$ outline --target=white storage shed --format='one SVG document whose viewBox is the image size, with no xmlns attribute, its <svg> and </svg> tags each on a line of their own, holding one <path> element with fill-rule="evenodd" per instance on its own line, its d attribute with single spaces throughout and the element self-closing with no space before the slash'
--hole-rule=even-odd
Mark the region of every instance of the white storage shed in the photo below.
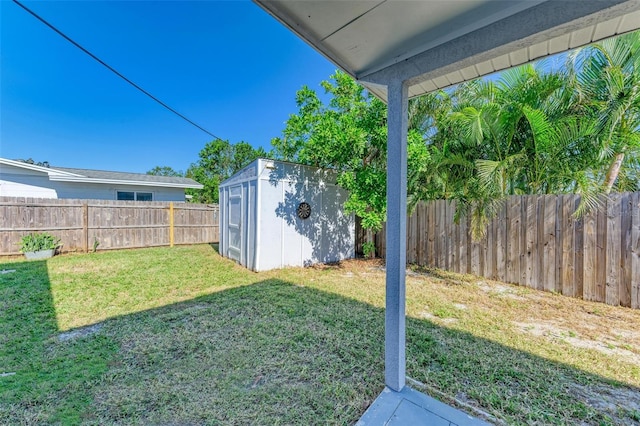
<svg viewBox="0 0 640 426">
<path fill-rule="evenodd" d="M 330 170 L 259 158 L 220 184 L 220 253 L 224 256 L 235 260 L 251 270 L 262 271 L 290 266 L 308 266 L 312 264 L 334 262 L 354 257 L 355 247 L 355 220 L 353 214 L 346 214 L 342 208 L 348 196 L 347 191 L 336 185 L 336 173 Z"/>
</svg>

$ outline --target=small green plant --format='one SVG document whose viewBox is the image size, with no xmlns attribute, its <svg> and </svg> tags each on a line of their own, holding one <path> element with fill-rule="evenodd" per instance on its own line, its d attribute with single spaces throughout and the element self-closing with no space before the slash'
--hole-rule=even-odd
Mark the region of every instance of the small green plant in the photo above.
<svg viewBox="0 0 640 426">
<path fill-rule="evenodd" d="M 42 233 L 33 233 L 23 236 L 20 241 L 20 251 L 24 253 L 31 252 L 35 252 L 45 250 L 50 250 L 55 249 L 59 246 L 60 238 L 59 239 L 48 233 L 44 232 Z"/>
<path fill-rule="evenodd" d="M 369 258 L 375 257 L 375 245 L 374 243 L 369 241 L 370 242 L 367 242 L 363 243 L 363 252 L 365 256 L 366 257 L 371 257 Z"/>
<path fill-rule="evenodd" d="M 448 306 L 440 306 L 433 309 L 433 315 L 439 318 L 456 318 L 458 317 L 458 313 L 450 307 Z"/>
<path fill-rule="evenodd" d="M 98 247 L 100 243 L 97 238 L 97 237 L 94 236 L 93 249 L 93 253 L 95 253 L 96 252 Z"/>
</svg>

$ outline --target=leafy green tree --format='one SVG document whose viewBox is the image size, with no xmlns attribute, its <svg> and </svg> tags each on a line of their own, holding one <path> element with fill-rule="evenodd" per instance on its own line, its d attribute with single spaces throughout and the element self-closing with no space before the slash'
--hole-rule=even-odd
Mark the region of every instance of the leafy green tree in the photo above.
<svg viewBox="0 0 640 426">
<path fill-rule="evenodd" d="M 184 172 L 175 170 L 169 166 L 155 166 L 154 168 L 146 172 L 146 174 L 151 175 L 159 176 L 178 177 L 184 177 Z"/>
<path fill-rule="evenodd" d="M 349 76 L 337 70 L 328 80 L 320 83 L 329 99 L 327 103 L 322 102 L 315 91 L 305 86 L 296 93 L 297 114 L 292 114 L 287 121 L 282 137 L 274 138 L 272 142 L 274 156 L 279 159 L 335 170 L 338 174 L 336 183 L 349 191 L 349 197 L 345 203 L 345 209 L 355 213 L 360 219 L 363 228 L 373 231 L 380 229 L 386 218 L 387 146 L 387 108 L 385 104 L 370 94 Z M 418 185 L 417 172 L 427 165 L 429 153 L 422 134 L 429 126 L 428 117 L 424 112 L 430 110 L 434 105 L 420 100 L 410 102 L 410 128 L 408 140 L 408 161 L 410 189 Z"/>
<path fill-rule="evenodd" d="M 322 102 L 315 91 L 305 86 L 296 93 L 296 101 L 299 111 L 288 118 L 282 137 L 272 139 L 273 153 L 276 158 L 334 170 L 338 172 L 337 183 L 351 193 L 345 204 L 345 210 L 356 213 L 365 229 L 379 230 L 386 216 L 386 181 L 387 109 L 385 104 L 370 94 L 345 73 L 337 71 L 327 80 L 320 83 L 329 98 L 328 104 Z M 428 153 L 418 128 L 424 123 L 416 118 L 409 136 L 409 164 L 420 167 Z"/>
<path fill-rule="evenodd" d="M 298 114 L 292 114 L 287 121 L 282 137 L 272 139 L 274 157 L 280 159 L 318 167 L 334 169 L 338 172 L 338 184 L 351 192 L 345 207 L 348 211 L 353 211 L 360 217 L 365 228 L 378 229 L 382 224 L 386 210 L 385 198 L 386 170 L 386 106 L 380 101 L 370 95 L 348 75 L 338 71 L 327 80 L 320 83 L 330 98 L 327 106 L 322 102 L 315 91 L 305 86 L 296 93 L 296 103 L 299 109 Z"/>
<path fill-rule="evenodd" d="M 44 167 L 50 167 L 50 165 L 48 161 L 41 161 L 43 162 L 33 160 L 32 158 L 29 158 L 25 160 L 24 159 L 20 159 L 16 160 L 18 161 L 29 164 Z"/>
<path fill-rule="evenodd" d="M 207 143 L 199 153 L 199 158 L 198 162 L 191 164 L 186 173 L 186 177 L 190 177 L 200 183 L 205 187 L 201 190 L 187 190 L 188 194 L 192 195 L 192 201 L 202 203 L 217 203 L 219 200 L 219 184 L 247 165 L 252 161 L 258 158 L 264 158 L 269 155 L 261 147 L 256 149 L 246 142 L 240 142 L 236 144 L 232 144 L 225 140 L 217 139 Z"/>
</svg>

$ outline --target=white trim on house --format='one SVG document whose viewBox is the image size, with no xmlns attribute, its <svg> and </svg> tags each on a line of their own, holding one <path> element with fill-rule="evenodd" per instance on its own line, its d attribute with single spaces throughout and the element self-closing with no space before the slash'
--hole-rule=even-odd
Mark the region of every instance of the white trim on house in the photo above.
<svg viewBox="0 0 640 426">
<path fill-rule="evenodd" d="M 157 186 L 176 188 L 181 188 L 202 189 L 203 185 L 199 184 L 195 185 L 191 184 L 169 183 L 165 182 L 150 182 L 146 181 L 124 180 L 110 179 L 88 178 L 83 176 L 79 176 L 50 176 L 50 181 L 76 182 L 83 183 L 111 184 L 120 185 L 125 185 L 146 186 L 159 187 Z"/>
<path fill-rule="evenodd" d="M 76 174 L 68 172 L 58 170 L 51 168 L 40 166 L 19 161 L 12 160 L 0 158 L 0 164 L 4 164 L 7 165 L 26 169 L 45 173 L 50 176 L 58 176 L 81 177 L 81 175 Z"/>
</svg>

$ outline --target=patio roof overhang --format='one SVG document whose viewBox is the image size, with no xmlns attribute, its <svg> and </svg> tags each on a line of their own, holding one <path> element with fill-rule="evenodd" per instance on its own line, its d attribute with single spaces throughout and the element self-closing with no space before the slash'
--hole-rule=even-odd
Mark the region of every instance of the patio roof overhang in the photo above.
<svg viewBox="0 0 640 426">
<path fill-rule="evenodd" d="M 640 28 L 640 2 L 636 0 L 438 0 L 403 1 L 392 0 L 328 1 L 254 0 L 260 6 L 339 67 L 358 80 L 380 99 L 387 100 L 386 86 L 389 79 L 398 78 L 408 82 L 408 96 L 413 97 L 604 39 Z"/>
<path fill-rule="evenodd" d="M 393 391 L 400 391 L 405 385 L 405 295 L 406 238 L 407 112 L 409 97 L 416 96 L 620 34 L 640 29 L 640 0 L 428 0 L 412 1 L 390 0 L 329 1 L 319 0 L 253 0 L 261 7 L 388 104 L 386 263 L 385 362 L 385 383 Z"/>
</svg>

